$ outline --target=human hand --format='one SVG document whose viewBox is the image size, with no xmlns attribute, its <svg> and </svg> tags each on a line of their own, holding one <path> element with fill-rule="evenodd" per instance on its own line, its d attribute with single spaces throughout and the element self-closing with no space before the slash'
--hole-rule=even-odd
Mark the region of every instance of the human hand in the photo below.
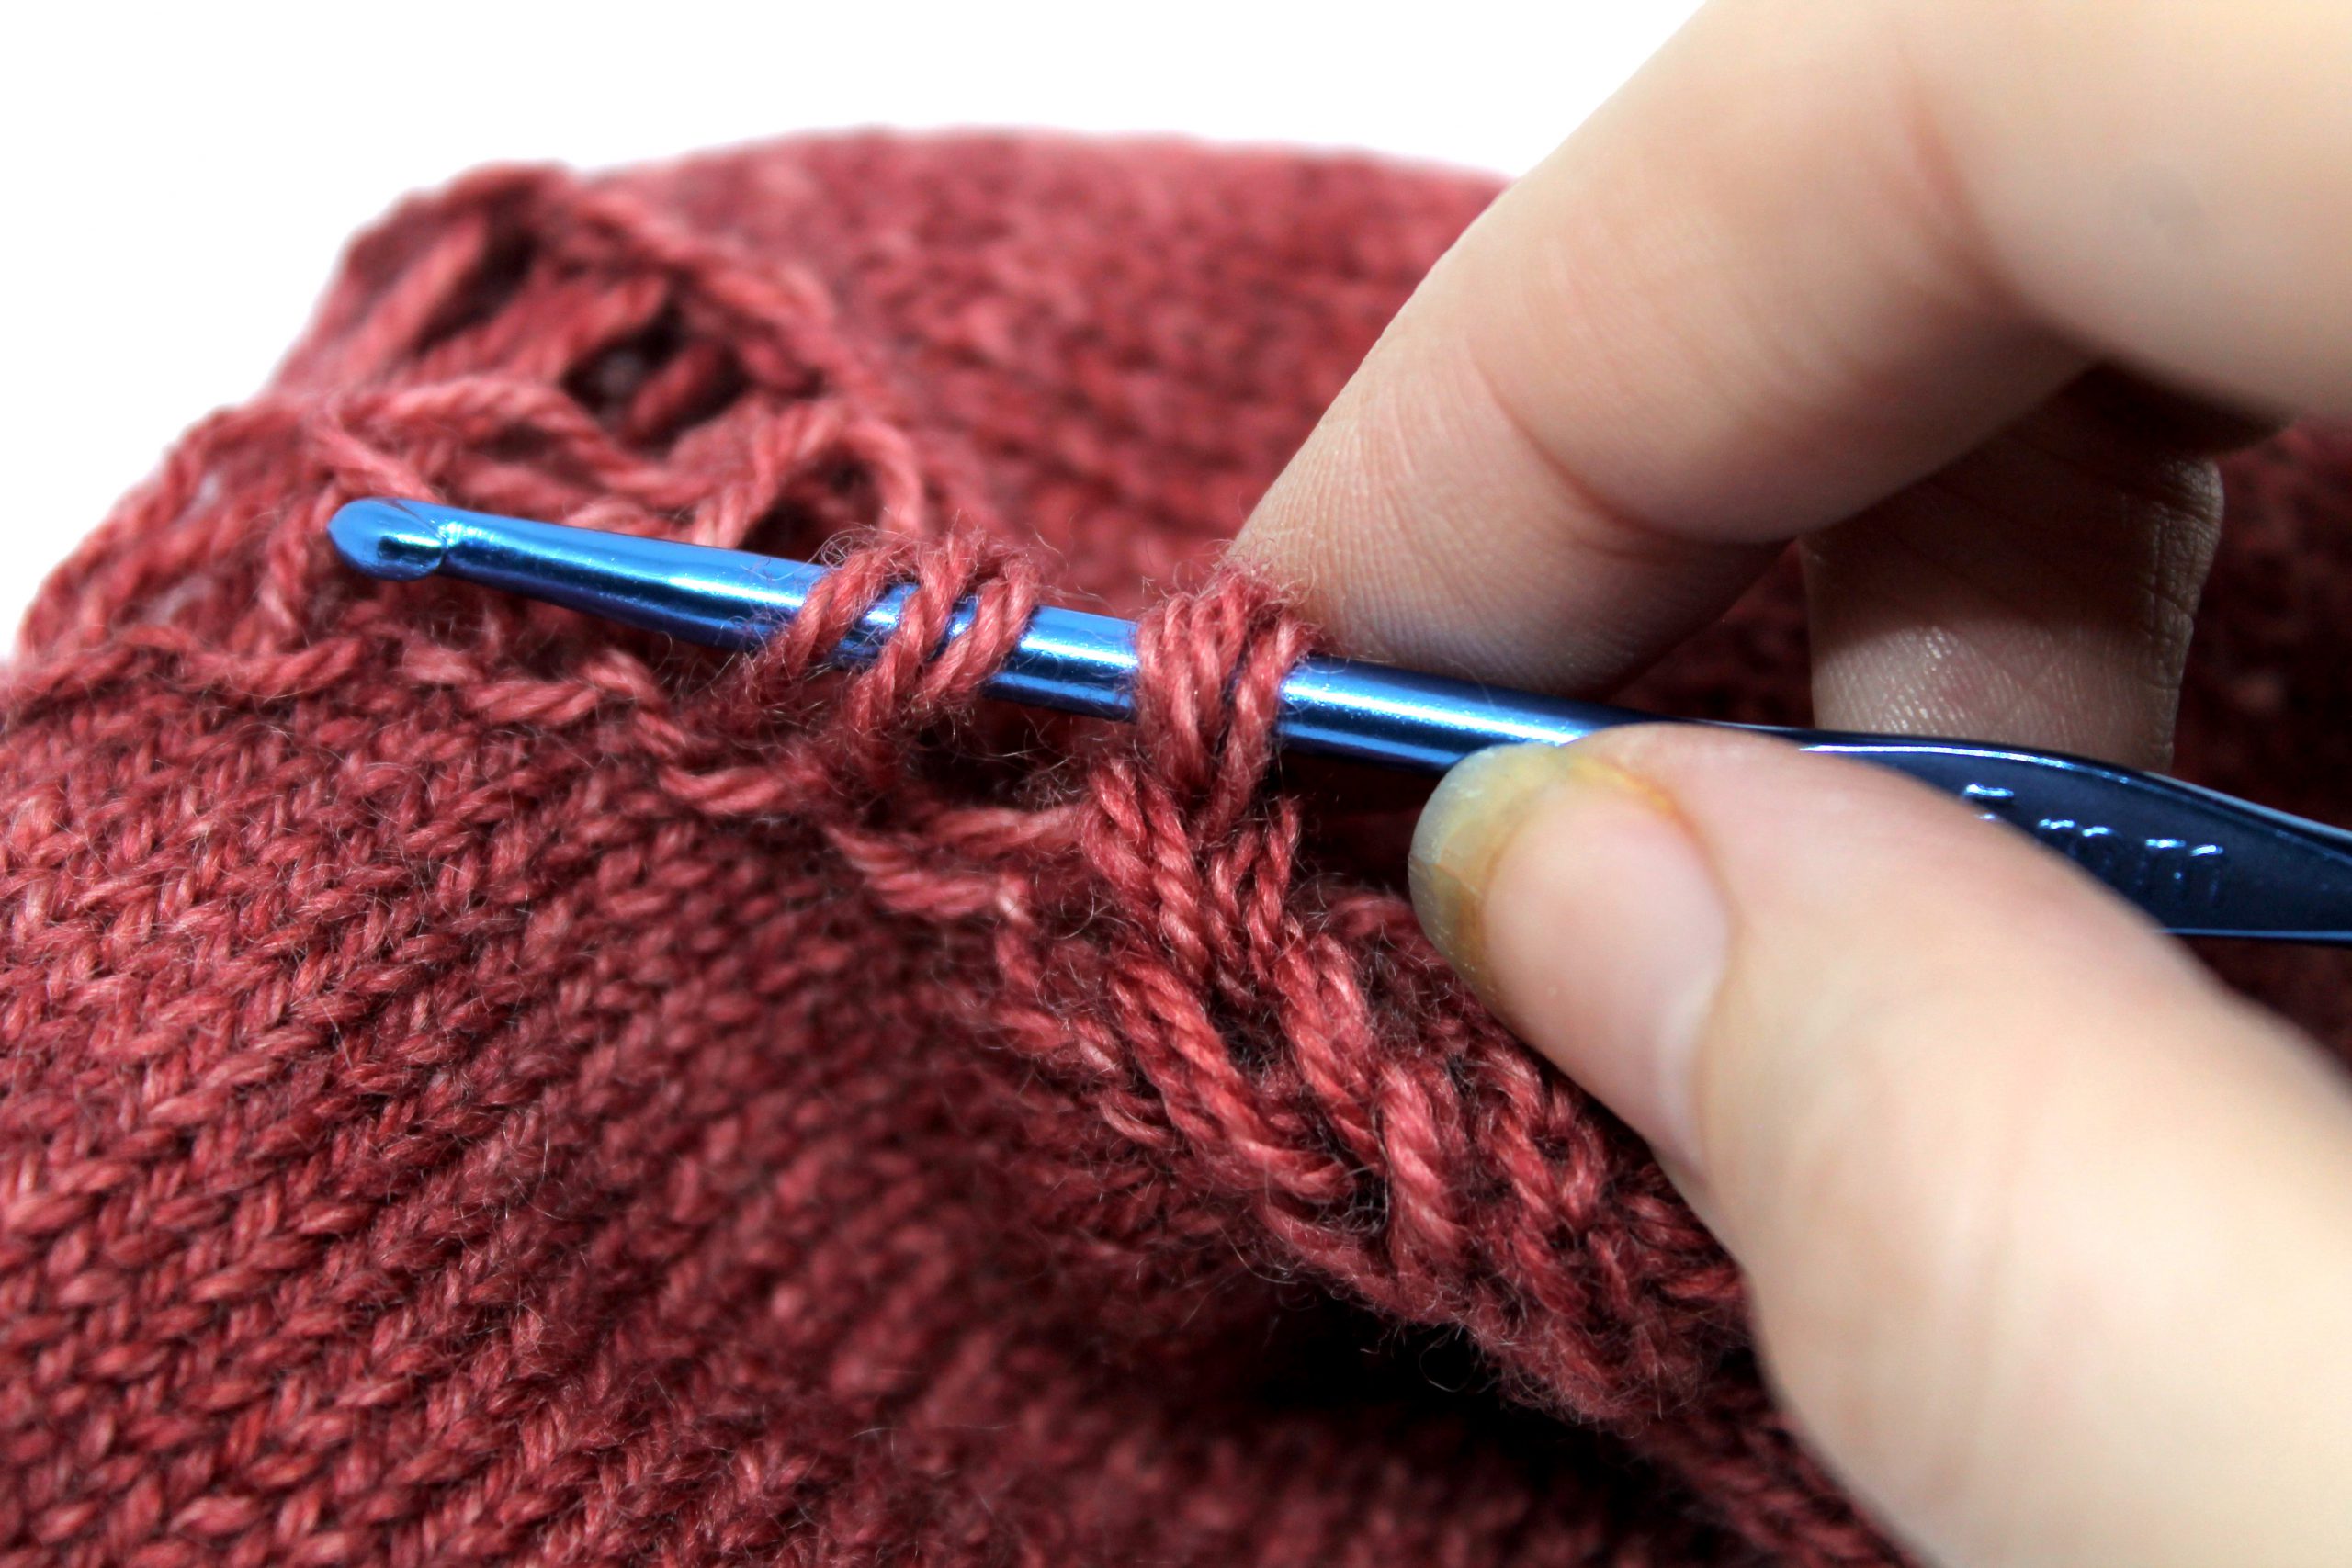
<svg viewBox="0 0 2352 1568">
<path fill-rule="evenodd" d="M 2165 760 L 2189 623 L 2220 515 L 2212 455 L 2287 411 L 2352 412 L 2352 10 L 2312 0 L 2076 0 L 2071 4 L 1716 0 L 1626 90 L 1497 203 L 1429 276 L 1250 523 L 1239 549 L 1286 580 L 1349 653 L 1566 690 L 1604 689 L 1721 612 L 1788 538 L 1803 540 L 1821 725 L 2009 739 L 2150 765 Z M 1903 1539 L 1949 1565 L 2352 1563 L 2352 1091 L 2311 1043 L 2225 992 L 2137 916 L 2029 840 L 1898 777 L 1740 735 L 1660 725 L 1472 759 L 1437 794 L 1415 846 L 1415 895 L 1430 935 L 1507 1020 L 1642 1133 L 1750 1277 L 1760 1346 L 1781 1397 L 1819 1451 Z"/>
</svg>

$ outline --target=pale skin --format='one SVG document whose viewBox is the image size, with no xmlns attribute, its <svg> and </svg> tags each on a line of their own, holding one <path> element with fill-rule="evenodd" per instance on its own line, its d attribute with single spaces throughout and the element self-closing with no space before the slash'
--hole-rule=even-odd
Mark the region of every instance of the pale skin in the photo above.
<svg viewBox="0 0 2352 1568">
<path fill-rule="evenodd" d="M 1601 692 L 1721 612 L 1784 540 L 1803 542 L 1822 725 L 2015 739 L 2154 766 L 2165 760 L 2190 615 L 2219 526 L 2213 455 L 2294 412 L 2352 413 L 2352 9 L 2334 0 L 1716 0 L 1618 96 L 1485 214 L 1416 294 L 1250 523 L 1241 543 L 1349 652 L 1559 690 Z M 1448 779 L 1416 842 L 1415 896 L 1432 936 L 1518 1032 L 1643 1133 L 1749 1276 L 1767 1369 L 1800 1430 L 1894 1535 L 1947 1567 L 2352 1564 L 2352 1086 L 2317 1045 L 2222 988 L 2135 914 L 2028 840 L 1894 776 L 1743 736 L 1637 728 L 1555 751 L 1488 753 Z"/>
</svg>

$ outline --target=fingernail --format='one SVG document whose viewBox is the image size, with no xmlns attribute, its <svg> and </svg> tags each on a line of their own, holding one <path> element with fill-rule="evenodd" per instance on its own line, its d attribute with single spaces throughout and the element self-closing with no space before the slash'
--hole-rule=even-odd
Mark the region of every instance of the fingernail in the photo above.
<svg viewBox="0 0 2352 1568">
<path fill-rule="evenodd" d="M 1482 751 L 1454 768 L 1430 800 L 1416 832 L 1410 865 L 1414 904 L 1426 934 L 1499 1017 L 1650 1141 L 1669 1162 L 1702 1176 L 1690 1083 L 1699 1037 L 1725 970 L 1731 921 L 1719 883 L 1670 801 L 1652 784 L 1576 747 L 1525 745 Z"/>
</svg>

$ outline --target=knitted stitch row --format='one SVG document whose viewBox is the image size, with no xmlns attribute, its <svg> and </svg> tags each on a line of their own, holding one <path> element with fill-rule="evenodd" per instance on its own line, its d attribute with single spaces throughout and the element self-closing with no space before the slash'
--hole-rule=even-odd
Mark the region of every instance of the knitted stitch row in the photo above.
<svg viewBox="0 0 2352 1568">
<path fill-rule="evenodd" d="M 447 1562 L 1886 1563 L 1894 1560 L 1770 1413 L 1747 1348 L 1736 1275 L 1625 1131 L 1496 1026 L 1421 941 L 1398 888 L 1411 803 L 1344 772 L 1275 772 L 1273 689 L 1307 638 L 1276 598 L 1210 561 L 1415 280 L 1492 192 L 1481 182 L 1344 160 L 1016 140 L 851 138 L 783 144 L 599 179 L 495 171 L 406 207 L 355 243 L 315 324 L 262 397 L 199 424 L 48 586 L 29 617 L 0 735 L 0 1562 Z M 334 566 L 324 521 L 360 494 L 390 494 L 838 562 L 805 616 L 762 656 L 731 661 L 461 586 L 368 583 Z M 2281 737 L 2340 698 L 2352 564 L 2307 525 L 2352 514 L 2345 450 L 2304 433 L 2240 472 L 2243 525 L 2220 569 L 2233 605 L 2190 686 L 2191 764 L 2209 778 L 2325 816 L 2346 759 Z M 1135 727 L 1038 718 L 975 697 L 1040 597 L 1143 613 Z M 1784 578 L 1640 694 L 1680 711 L 1796 718 L 1802 633 Z M 2341 1037 L 2341 964 L 2302 953 L 2245 971 Z M 903 632 L 870 671 L 827 673 L 820 657 L 876 596 L 906 583 Z M 973 629 L 931 658 L 953 605 L 971 598 Z"/>
</svg>

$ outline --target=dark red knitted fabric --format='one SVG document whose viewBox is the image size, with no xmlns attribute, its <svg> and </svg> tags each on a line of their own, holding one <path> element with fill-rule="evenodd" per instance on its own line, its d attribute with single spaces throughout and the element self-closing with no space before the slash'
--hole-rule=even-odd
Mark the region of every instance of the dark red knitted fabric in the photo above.
<svg viewBox="0 0 2352 1568">
<path fill-rule="evenodd" d="M 1003 139 L 795 142 L 605 179 L 498 172 L 405 208 L 355 246 L 317 323 L 260 400 L 201 424 L 49 586 L 30 617 L 0 733 L 0 1562 L 660 1562 L 1640 1564 L 1891 1561 L 1770 1415 L 1747 1351 L 1735 1275 L 1626 1134 L 1491 1023 L 1434 962 L 1398 894 L 1405 801 L 1384 780 L 1268 771 L 1268 694 L 1303 636 L 1259 591 L 1205 567 L 1421 272 L 1492 192 L 1477 181 L 1347 161 Z M 2247 466 L 2190 696 L 2185 772 L 2302 811 L 2347 816 L 2352 452 L 2307 433 Z M 341 501 L 386 492 L 848 563 L 786 645 L 734 663 L 454 584 L 371 584 L 333 564 L 322 525 Z M 1052 723 L 972 700 L 976 683 L 1036 596 L 1148 613 L 1139 727 Z M 1645 684 L 1642 697 L 1686 713 L 1795 717 L 1804 649 L 1784 581 Z M 936 663 L 910 635 L 870 673 L 823 675 L 812 657 L 868 596 L 910 579 L 916 631 L 977 593 L 983 623 Z M 2267 958 L 2257 979 L 2335 1039 L 2348 1016 L 2338 959 Z"/>
</svg>

